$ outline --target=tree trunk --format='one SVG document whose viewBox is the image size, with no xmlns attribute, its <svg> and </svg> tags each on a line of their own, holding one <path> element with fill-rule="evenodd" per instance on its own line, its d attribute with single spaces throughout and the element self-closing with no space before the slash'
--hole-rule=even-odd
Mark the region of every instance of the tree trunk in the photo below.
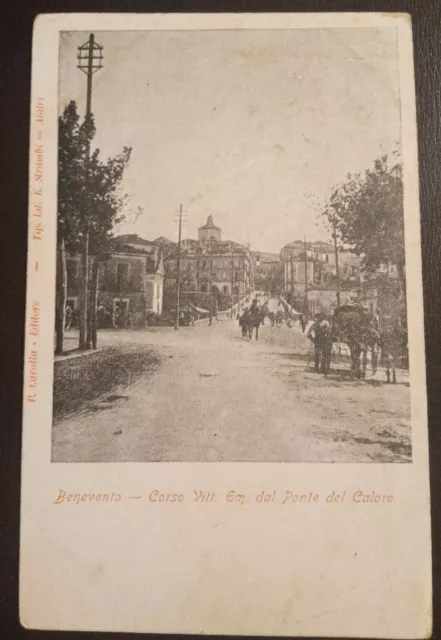
<svg viewBox="0 0 441 640">
<path fill-rule="evenodd" d="M 65 309 L 66 305 L 66 294 L 67 282 L 65 246 L 64 239 L 61 239 L 57 244 L 57 259 L 56 282 L 56 307 L 55 326 L 56 336 L 55 355 L 62 355 L 64 348 Z"/>
<path fill-rule="evenodd" d="M 97 350 L 97 306 L 98 302 L 99 282 L 99 264 L 96 258 L 93 264 L 92 275 L 92 280 L 91 303 L 92 303 L 91 310 L 91 326 L 92 348 Z"/>
<path fill-rule="evenodd" d="M 405 267 L 402 263 L 397 263 L 397 269 L 399 277 L 400 286 L 400 290 L 403 300 L 404 303 L 406 299 L 406 280 Z"/>
<path fill-rule="evenodd" d="M 81 272 L 79 298 L 79 349 L 87 349 L 87 330 L 88 326 L 87 321 L 88 293 L 89 261 L 88 255 L 89 249 L 89 234 L 87 231 L 84 235 L 81 259 Z"/>
<path fill-rule="evenodd" d="M 96 258 L 93 259 L 91 273 L 88 300 L 88 306 L 87 317 L 88 321 L 87 328 L 87 332 L 86 347 L 96 349 L 97 347 L 97 310 L 99 265 Z"/>
</svg>

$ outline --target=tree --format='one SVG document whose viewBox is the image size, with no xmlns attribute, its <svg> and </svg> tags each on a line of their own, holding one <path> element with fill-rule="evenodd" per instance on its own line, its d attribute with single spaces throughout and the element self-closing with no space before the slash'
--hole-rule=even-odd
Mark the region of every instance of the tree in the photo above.
<svg viewBox="0 0 441 640">
<path fill-rule="evenodd" d="M 402 167 L 397 151 L 394 155 L 395 162 L 391 165 L 386 154 L 375 161 L 372 169 L 368 169 L 364 175 L 348 174 L 346 181 L 334 189 L 323 213 L 333 232 L 338 235 L 342 243 L 350 247 L 352 251 L 361 257 L 361 263 L 364 269 L 371 272 L 384 265 L 396 265 L 399 276 L 402 294 L 405 294 L 405 259 Z"/>
<path fill-rule="evenodd" d="M 87 152 L 86 141 L 80 130 L 79 116 L 74 102 L 70 102 L 59 119 L 58 160 L 58 199 L 57 232 L 57 262 L 56 285 L 56 318 L 55 322 L 56 338 L 55 353 L 60 355 L 63 351 L 66 299 L 66 251 L 77 252 L 80 237 L 82 188 L 84 190 L 84 161 Z"/>
<path fill-rule="evenodd" d="M 130 159 L 131 149 L 125 146 L 120 154 L 103 162 L 100 158 L 99 148 L 90 153 L 91 146 L 95 133 L 95 127 L 92 115 L 88 116 L 81 124 L 76 103 L 72 101 L 67 105 L 59 119 L 58 188 L 58 205 L 57 244 L 59 269 L 57 275 L 56 352 L 61 353 L 63 349 L 64 315 L 66 286 L 65 267 L 65 251 L 76 253 L 82 249 L 82 242 L 87 233 L 89 252 L 93 259 L 92 295 L 90 299 L 92 320 L 96 309 L 96 304 L 98 273 L 98 263 L 108 257 L 110 249 L 110 242 L 115 225 L 124 220 L 127 197 L 120 194 L 120 187 L 123 176 Z M 92 338 L 93 327 L 89 324 L 89 343 Z M 89 278 L 89 273 L 85 273 L 82 277 Z"/>
</svg>

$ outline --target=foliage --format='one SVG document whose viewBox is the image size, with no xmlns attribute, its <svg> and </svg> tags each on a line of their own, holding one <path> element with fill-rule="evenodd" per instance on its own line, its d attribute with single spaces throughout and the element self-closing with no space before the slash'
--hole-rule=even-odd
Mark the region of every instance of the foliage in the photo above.
<svg viewBox="0 0 441 640">
<path fill-rule="evenodd" d="M 103 162 L 100 158 L 100 149 L 90 150 L 95 133 L 93 115 L 88 116 L 81 124 L 76 103 L 72 100 L 66 107 L 59 119 L 58 191 L 58 227 L 59 237 L 65 240 L 67 251 L 77 252 L 83 234 L 89 231 L 89 252 L 101 259 L 105 258 L 109 249 L 109 242 L 114 226 L 124 219 L 124 208 L 128 197 L 120 194 L 120 185 L 131 154 L 131 148 L 124 147 L 120 154 Z"/>
<path fill-rule="evenodd" d="M 65 240 L 67 250 L 71 251 L 75 250 L 82 224 L 82 202 L 85 195 L 84 162 L 86 155 L 86 141 L 84 135 L 84 128 L 80 124 L 75 102 L 70 102 L 64 110 L 63 115 L 59 117 L 58 164 L 58 237 Z"/>
<path fill-rule="evenodd" d="M 394 155 L 394 164 L 389 163 L 387 154 L 376 160 L 372 169 L 368 169 L 363 175 L 348 174 L 345 182 L 335 188 L 325 208 L 323 215 L 340 241 L 361 257 L 361 263 L 364 270 L 372 272 L 384 265 L 396 265 L 404 289 L 405 283 L 405 259 L 402 168 L 397 151 Z"/>
</svg>

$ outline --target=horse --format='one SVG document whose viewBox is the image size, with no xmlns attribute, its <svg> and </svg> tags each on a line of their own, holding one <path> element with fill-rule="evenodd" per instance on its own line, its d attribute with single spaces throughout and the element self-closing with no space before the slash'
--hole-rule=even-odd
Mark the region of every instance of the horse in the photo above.
<svg viewBox="0 0 441 640">
<path fill-rule="evenodd" d="M 275 318 L 276 326 L 282 326 L 284 318 L 284 313 L 283 311 L 279 309 L 276 314 Z"/>
<path fill-rule="evenodd" d="M 347 305 L 341 314 L 333 314 L 332 341 L 337 342 L 345 342 L 348 346 L 350 355 L 352 376 L 361 379 L 365 379 L 367 366 L 367 354 L 371 352 L 372 375 L 377 372 L 379 357 L 386 370 L 387 383 L 391 382 L 396 383 L 396 365 L 403 352 L 404 340 L 404 330 L 398 326 L 391 327 L 381 333 L 374 327 L 372 319 L 363 308 L 357 309 L 360 305 Z M 349 306 L 353 308 L 348 311 Z"/>
<path fill-rule="evenodd" d="M 271 328 L 274 328 L 276 321 L 276 316 L 274 312 L 272 311 L 271 311 L 267 314 L 271 324 Z"/>
<path fill-rule="evenodd" d="M 245 336 L 247 332 L 250 340 L 252 339 L 253 329 L 255 329 L 255 337 L 257 341 L 258 338 L 259 327 L 263 320 L 264 316 L 263 311 L 258 307 L 251 307 L 246 314 L 245 313 L 242 319 L 242 328 L 245 326 L 246 329 Z M 243 333 L 244 335 L 244 328 Z"/>
<path fill-rule="evenodd" d="M 366 375 L 367 363 L 367 353 L 371 351 L 371 360 L 374 374 L 376 372 L 378 360 L 378 351 L 381 339 L 379 333 L 372 326 L 371 320 L 365 309 L 359 305 L 349 304 L 337 308 L 334 312 L 332 320 L 331 335 L 330 337 L 331 343 L 345 342 L 349 349 L 351 365 L 351 374 L 358 379 L 364 379 Z"/>
<path fill-rule="evenodd" d="M 266 324 L 265 323 L 265 319 L 268 318 L 270 322 L 272 329 L 274 326 L 276 317 L 274 312 L 270 310 L 268 306 L 268 302 L 265 302 L 263 306 L 259 307 L 262 315 L 262 325 Z"/>
</svg>

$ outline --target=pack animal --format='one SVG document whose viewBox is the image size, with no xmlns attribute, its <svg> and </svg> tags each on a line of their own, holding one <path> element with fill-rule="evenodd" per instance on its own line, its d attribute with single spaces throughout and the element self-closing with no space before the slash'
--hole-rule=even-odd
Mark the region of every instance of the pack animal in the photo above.
<svg viewBox="0 0 441 640">
<path fill-rule="evenodd" d="M 374 374 L 377 368 L 379 347 L 381 338 L 379 333 L 372 327 L 369 315 L 363 308 L 357 305 L 348 305 L 337 308 L 332 319 L 331 339 L 332 343 L 343 343 L 347 344 L 350 355 L 352 377 L 363 380 L 366 376 L 368 357 L 368 353 L 371 352 L 371 361 Z"/>
<path fill-rule="evenodd" d="M 257 305 L 251 307 L 244 315 L 242 321 L 242 330 L 243 334 L 248 335 L 249 339 L 251 340 L 253 336 L 253 329 L 255 333 L 255 339 L 258 340 L 258 336 L 259 330 L 260 325 L 263 321 L 264 316 L 262 311 Z"/>
</svg>

